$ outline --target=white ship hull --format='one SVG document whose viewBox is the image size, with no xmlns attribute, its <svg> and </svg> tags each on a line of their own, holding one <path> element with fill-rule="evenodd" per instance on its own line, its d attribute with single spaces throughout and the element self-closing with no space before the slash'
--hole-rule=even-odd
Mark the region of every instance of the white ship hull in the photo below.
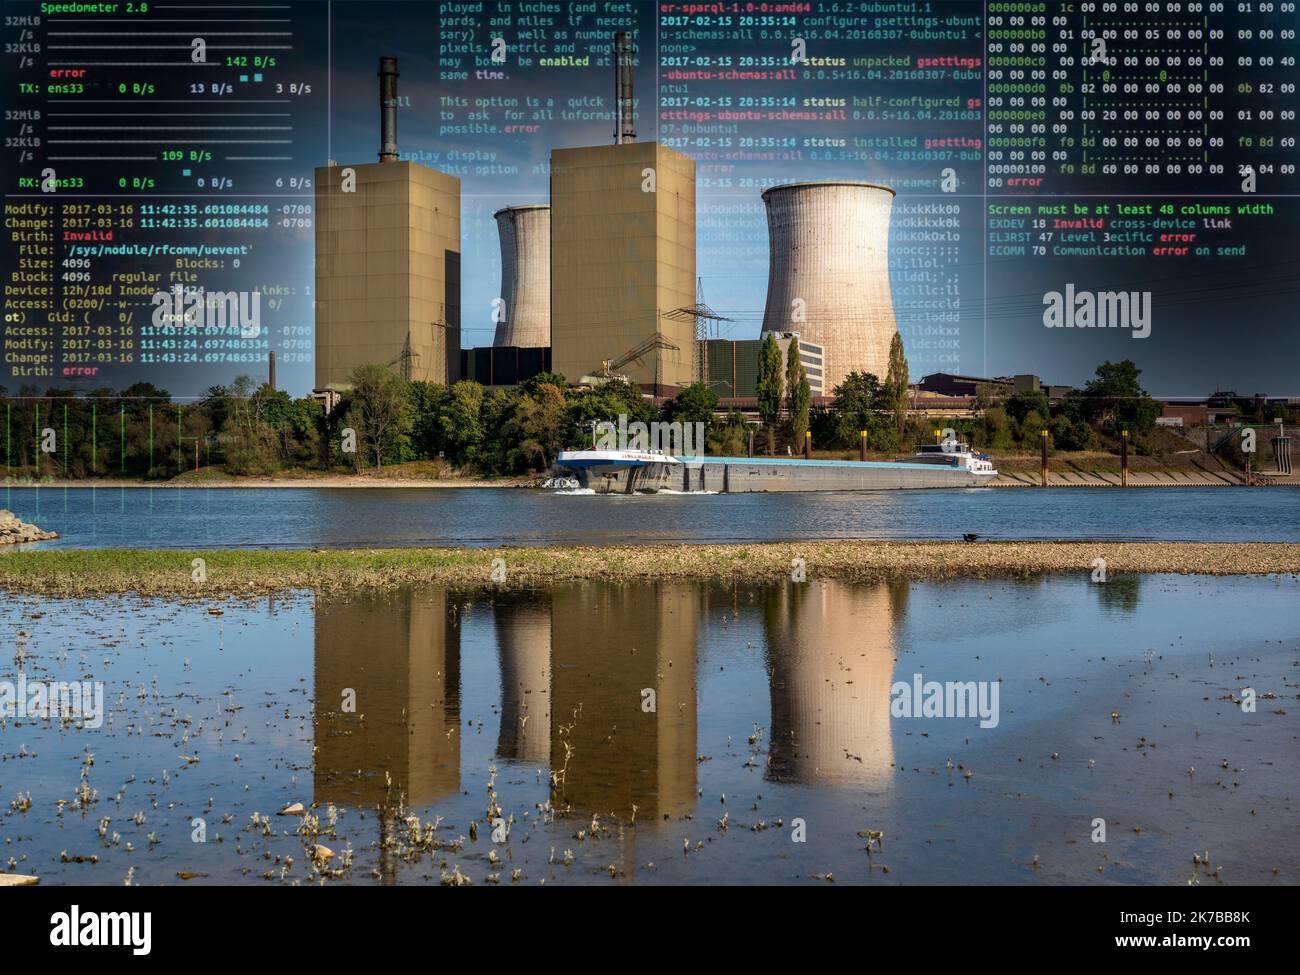
<svg viewBox="0 0 1300 975">
<path fill-rule="evenodd" d="M 894 462 L 868 462 L 790 458 L 673 457 L 648 451 L 563 451 L 556 463 L 556 474 L 576 479 L 580 487 L 602 493 L 677 491 L 732 493 L 927 489 L 978 487 L 988 485 L 998 473 L 989 464 L 965 454 Z"/>
</svg>

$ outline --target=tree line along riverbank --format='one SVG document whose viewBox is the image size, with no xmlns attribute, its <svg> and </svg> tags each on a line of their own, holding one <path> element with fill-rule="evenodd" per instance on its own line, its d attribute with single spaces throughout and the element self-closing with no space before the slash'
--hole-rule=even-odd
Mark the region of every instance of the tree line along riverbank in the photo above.
<svg viewBox="0 0 1300 975">
<path fill-rule="evenodd" d="M 314 397 L 295 397 L 246 376 L 183 401 L 148 383 L 84 393 L 25 387 L 15 395 L 0 388 L 6 477 L 13 483 L 217 483 L 246 478 L 389 477 L 479 483 L 502 477 L 537 477 L 548 470 L 561 449 L 589 446 L 597 423 L 705 424 L 705 453 L 717 456 L 801 452 L 808 432 L 815 457 L 857 459 L 864 442 L 870 459 L 890 459 L 932 439 L 937 426 L 1011 467 L 1019 454 L 1036 454 L 1044 438 L 1054 464 L 1069 465 L 1088 455 L 1095 470 L 1118 455 L 1121 436 L 1127 430 L 1131 463 L 1174 469 L 1201 466 L 1218 470 L 1245 466 L 1234 442 L 1219 446 L 1211 459 L 1199 445 L 1155 424 L 1162 407 L 1139 385 L 1140 370 L 1131 362 L 1103 363 L 1084 387 L 1050 402 L 1045 393 L 983 389 L 972 407 L 948 418 L 922 415 L 908 406 L 907 366 L 900 349 L 887 377 L 851 373 L 826 402 L 810 403 L 805 375 L 769 361 L 759 384 L 756 416 L 721 407 L 717 391 L 705 383 L 688 386 L 669 400 L 653 400 L 619 377 L 579 388 L 558 374 L 539 374 L 514 387 L 485 387 L 469 380 L 447 386 L 407 380 L 381 365 L 355 369 L 350 386 L 329 414 Z"/>
</svg>

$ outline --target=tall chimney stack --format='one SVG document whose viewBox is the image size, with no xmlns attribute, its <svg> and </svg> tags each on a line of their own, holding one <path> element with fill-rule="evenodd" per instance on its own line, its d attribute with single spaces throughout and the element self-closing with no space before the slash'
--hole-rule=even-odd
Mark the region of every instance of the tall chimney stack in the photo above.
<svg viewBox="0 0 1300 975">
<path fill-rule="evenodd" d="M 276 391 L 276 360 L 274 351 L 269 351 L 269 369 L 268 384 L 271 391 Z"/>
<path fill-rule="evenodd" d="M 633 104 L 633 57 L 634 53 L 631 32 L 616 32 L 614 36 L 616 131 L 615 136 L 616 145 L 635 140 Z"/>
<path fill-rule="evenodd" d="M 398 161 L 396 138 L 397 84 L 398 73 L 396 57 L 380 57 L 379 62 L 381 134 L 380 163 L 390 163 Z"/>
</svg>

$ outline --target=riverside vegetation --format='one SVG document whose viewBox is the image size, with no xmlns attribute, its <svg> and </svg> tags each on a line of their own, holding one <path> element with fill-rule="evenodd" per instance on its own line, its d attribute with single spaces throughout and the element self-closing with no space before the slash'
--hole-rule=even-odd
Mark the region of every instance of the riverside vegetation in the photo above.
<svg viewBox="0 0 1300 975">
<path fill-rule="evenodd" d="M 736 410 L 722 411 L 713 388 L 697 383 L 658 407 L 626 381 L 614 378 L 594 388 L 573 387 L 559 374 L 540 374 L 512 388 L 486 387 L 469 380 L 446 386 L 407 380 L 380 364 L 356 368 L 350 390 L 329 417 L 311 397 L 294 398 L 244 376 L 227 386 L 213 386 L 198 401 L 177 402 L 164 390 L 142 382 L 119 392 L 103 388 L 84 395 L 25 387 L 17 396 L 5 397 L 7 472 L 11 480 L 110 478 L 161 481 L 176 478 L 376 472 L 394 465 L 426 462 L 442 477 L 497 477 L 547 471 L 561 449 L 590 445 L 594 424 L 619 421 L 706 423 L 708 454 L 744 455 L 752 435 L 759 451 L 800 450 L 806 430 L 818 452 L 857 454 L 860 432 L 866 430 L 869 450 L 889 454 L 931 439 L 933 420 L 907 415 L 907 363 L 896 340 L 886 379 L 856 372 L 835 388 L 833 404 L 812 406 L 807 380 L 795 352 L 782 369 L 779 350 L 770 338 L 761 350 L 757 425 Z M 1048 429 L 1051 451 L 1115 450 L 1120 430 L 1129 429 L 1136 454 L 1171 453 L 1187 443 L 1153 426 L 1161 406 L 1140 387 L 1138 367 L 1126 361 L 1099 365 L 1094 380 L 1053 404 L 1040 392 L 1005 395 L 993 390 L 981 391 L 978 417 L 943 421 L 977 449 L 1002 452 L 1037 450 L 1041 429 Z M 355 431 L 355 452 L 343 452 L 343 429 Z"/>
<path fill-rule="evenodd" d="M 687 579 L 718 580 L 777 580 L 801 571 L 806 577 L 872 581 L 886 579 L 1020 578 L 1044 574 L 1096 572 L 1099 558 L 1108 573 L 1170 573 L 1215 575 L 1300 574 L 1300 545 L 1287 543 L 903 542 L 829 542 L 763 544 L 497 548 L 430 548 L 292 551 L 77 549 L 13 551 L 0 560 L 0 589 L 72 596 L 116 592 L 174 596 L 253 595 L 296 589 L 339 590 L 400 587 L 421 582 L 460 587 L 535 588 L 575 580 L 625 581 Z"/>
</svg>

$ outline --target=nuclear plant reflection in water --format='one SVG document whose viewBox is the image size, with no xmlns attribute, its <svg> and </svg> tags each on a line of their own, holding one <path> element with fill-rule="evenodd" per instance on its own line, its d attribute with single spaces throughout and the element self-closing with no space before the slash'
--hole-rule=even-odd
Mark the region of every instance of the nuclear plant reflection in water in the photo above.
<svg viewBox="0 0 1300 975">
<path fill-rule="evenodd" d="M 837 783 L 883 791 L 894 769 L 890 720 L 890 693 L 897 650 L 897 634 L 906 608 L 907 582 L 862 585 L 828 581 L 765 588 L 761 596 L 770 676 L 771 715 L 769 779 L 807 783 Z"/>
<path fill-rule="evenodd" d="M 315 615 L 315 733 L 314 792 L 315 802 L 390 807 L 403 797 L 408 805 L 425 805 L 457 791 L 460 783 L 460 628 L 454 604 L 443 591 L 392 594 L 364 592 L 354 596 L 319 595 Z"/>
<path fill-rule="evenodd" d="M 697 802 L 697 642 L 718 588 L 688 583 L 622 585 L 583 583 L 541 593 L 496 595 L 492 600 L 501 700 L 496 757 L 551 770 L 551 798 L 559 810 L 630 819 L 635 805 L 640 821 L 690 812 Z M 319 596 L 316 609 L 315 743 L 315 801 L 391 808 L 402 797 L 410 807 L 431 804 L 459 792 L 461 780 L 460 677 L 461 629 L 455 601 L 440 591 Z M 857 585 L 833 581 L 726 589 L 723 610 L 746 615 L 745 604 L 761 611 L 770 684 L 769 779 L 884 789 L 893 766 L 889 703 L 899 628 L 907 598 L 906 584 Z"/>
<path fill-rule="evenodd" d="M 500 757 L 544 765 L 549 764 L 551 727 L 551 609 L 549 600 L 530 595 L 499 597 L 493 606 L 501 679 L 501 718 L 497 752 Z"/>
</svg>

